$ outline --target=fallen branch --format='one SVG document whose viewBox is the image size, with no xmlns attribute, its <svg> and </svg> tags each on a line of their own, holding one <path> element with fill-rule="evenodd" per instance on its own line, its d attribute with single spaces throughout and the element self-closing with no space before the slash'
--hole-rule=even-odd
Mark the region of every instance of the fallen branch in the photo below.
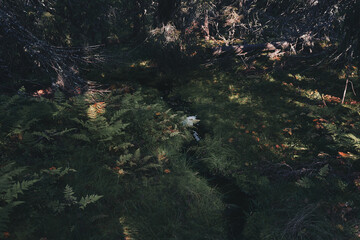
<svg viewBox="0 0 360 240">
<path fill-rule="evenodd" d="M 219 56 L 223 54 L 224 53 L 230 53 L 228 52 L 234 53 L 237 55 L 243 55 L 248 52 L 253 51 L 260 51 L 265 52 L 270 51 L 274 51 L 278 49 L 283 50 L 288 49 L 292 46 L 289 42 L 285 41 L 280 41 L 282 42 L 278 42 L 259 44 L 241 45 L 221 46 L 217 47 L 213 49 L 213 55 L 215 56 Z"/>
<path fill-rule="evenodd" d="M 17 21 L 16 16 L 11 11 L 6 8 L 4 8 L 0 10 L 0 33 L 4 34 L 3 38 L 9 41 L 15 41 L 23 50 L 26 55 L 30 57 L 30 58 L 37 67 L 47 72 L 52 72 L 56 73 L 56 78 L 54 78 L 53 83 L 54 87 L 59 88 L 71 95 L 77 94 L 83 91 L 86 86 L 86 81 L 80 77 L 77 68 L 77 64 L 89 64 L 102 61 L 101 56 L 88 54 L 99 48 L 99 46 L 95 46 L 75 48 L 66 48 L 53 46 L 38 38 L 31 32 L 24 27 L 21 23 Z"/>
<path fill-rule="evenodd" d="M 311 176 L 318 173 L 321 168 L 325 166 L 328 162 L 326 161 L 317 161 L 308 164 L 295 166 L 290 166 L 289 164 L 283 163 L 275 163 L 267 162 L 262 164 L 260 169 L 259 169 L 262 174 L 270 178 L 271 179 L 298 179 L 304 176 Z"/>
</svg>

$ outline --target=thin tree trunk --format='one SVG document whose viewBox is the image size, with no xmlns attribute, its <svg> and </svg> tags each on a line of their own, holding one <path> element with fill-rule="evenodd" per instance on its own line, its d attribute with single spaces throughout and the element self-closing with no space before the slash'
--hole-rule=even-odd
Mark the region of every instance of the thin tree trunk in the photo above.
<svg viewBox="0 0 360 240">
<path fill-rule="evenodd" d="M 207 9 L 205 13 L 205 18 L 204 22 L 203 29 L 205 33 L 205 40 L 209 40 L 210 38 L 209 24 L 209 20 L 208 11 Z"/>
</svg>

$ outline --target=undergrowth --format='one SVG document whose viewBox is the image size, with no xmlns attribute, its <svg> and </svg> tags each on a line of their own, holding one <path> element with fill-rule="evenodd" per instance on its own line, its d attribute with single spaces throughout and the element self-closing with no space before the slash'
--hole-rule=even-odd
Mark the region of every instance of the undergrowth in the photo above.
<svg viewBox="0 0 360 240">
<path fill-rule="evenodd" d="M 72 98 L 67 100 L 60 92 L 56 92 L 53 99 L 27 97 L 27 95 L 1 96 L 0 115 L 1 119 L 1 195 L 0 228 L 4 236 L 13 239 L 164 239 L 184 239 L 196 236 L 206 239 L 221 239 L 223 234 L 222 203 L 219 194 L 208 186 L 207 182 L 190 169 L 183 151 L 183 145 L 192 140 L 190 129 L 182 124 L 184 113 L 171 111 L 166 106 L 155 91 L 132 87 L 133 93 L 124 93 L 118 89 L 106 94 L 89 94 Z"/>
<path fill-rule="evenodd" d="M 174 88 L 171 95 L 181 98 L 190 105 L 189 109 L 199 117 L 203 140 L 193 149 L 197 166 L 204 173 L 221 176 L 236 184 L 252 200 L 252 204 L 246 209 L 243 217 L 246 221 L 242 236 L 230 234 L 229 239 L 357 239 L 359 235 L 358 206 L 360 198 L 359 191 L 359 153 L 358 140 L 359 104 L 353 94 L 348 92 L 345 104 L 341 104 L 340 97 L 344 88 L 343 74 L 328 68 L 315 69 L 311 68 L 303 69 L 311 63 L 304 63 L 304 68 L 298 65 L 289 67 L 279 67 L 291 61 L 286 59 L 274 64 L 266 60 L 253 61 L 252 70 L 241 67 L 242 61 L 233 58 L 233 63 L 226 66 L 227 72 L 222 65 L 215 65 L 188 75 L 189 83 Z M 355 85 L 359 83 L 353 73 L 352 78 Z M 243 203 L 238 201 L 239 208 Z"/>
<path fill-rule="evenodd" d="M 360 235 L 359 210 L 360 198 L 359 151 L 360 147 L 359 116 L 360 105 L 355 95 L 349 90 L 343 104 L 341 99 L 345 80 L 350 78 L 355 86 L 359 85 L 357 71 L 333 69 L 327 65 L 315 66 L 316 61 L 287 58 L 271 61 L 260 58 L 244 67 L 242 59 L 230 58 L 189 69 L 186 73 L 173 73 L 158 69 L 156 61 L 142 57 L 126 64 L 89 71 L 87 77 L 107 87 L 106 91 L 92 92 L 68 99 L 60 92 L 55 92 L 53 97 L 32 97 L 23 89 L 13 96 L 0 96 L 0 147 L 1 155 L 0 230 L 3 238 L 22 239 L 265 239 L 358 239 Z M 196 127 L 189 127 L 183 122 L 187 115 L 196 115 L 200 122 Z M 201 136 L 197 142 L 192 135 L 194 130 Z"/>
</svg>

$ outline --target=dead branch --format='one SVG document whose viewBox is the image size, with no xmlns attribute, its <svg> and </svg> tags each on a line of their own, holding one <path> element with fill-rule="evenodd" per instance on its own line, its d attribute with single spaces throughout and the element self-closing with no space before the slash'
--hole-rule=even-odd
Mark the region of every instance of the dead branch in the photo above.
<svg viewBox="0 0 360 240">
<path fill-rule="evenodd" d="M 52 72 L 56 74 L 56 78 L 54 78 L 53 83 L 54 87 L 59 88 L 71 95 L 80 93 L 86 86 L 86 81 L 80 77 L 77 68 L 77 64 L 89 64 L 104 60 L 98 55 L 94 55 L 90 58 L 90 53 L 99 48 L 99 46 L 93 46 L 81 48 L 66 48 L 53 46 L 42 40 L 36 37 L 33 33 L 28 30 L 19 22 L 11 11 L 4 7 L 5 8 L 0 9 L 0 32 L 4 35 L 3 37 L 16 42 L 23 50 L 26 55 L 30 57 L 35 65 L 39 68 L 47 72 Z"/>
<path fill-rule="evenodd" d="M 283 163 L 276 163 L 266 162 L 262 164 L 261 165 L 260 169 L 259 169 L 263 175 L 267 176 L 271 179 L 299 179 L 300 177 L 307 176 L 311 176 L 318 173 L 321 168 L 325 166 L 328 162 L 326 161 L 318 161 L 307 164 L 300 165 L 294 166 L 290 166 L 289 164 Z"/>
<path fill-rule="evenodd" d="M 285 50 L 290 48 L 290 43 L 286 41 L 279 41 L 281 42 L 266 43 L 260 44 L 240 45 L 220 46 L 213 49 L 213 55 L 215 56 L 219 56 L 225 53 L 234 53 L 237 55 L 243 55 L 248 52 L 253 51 L 264 51 L 262 52 L 270 51 L 274 51 L 278 49 Z"/>
</svg>

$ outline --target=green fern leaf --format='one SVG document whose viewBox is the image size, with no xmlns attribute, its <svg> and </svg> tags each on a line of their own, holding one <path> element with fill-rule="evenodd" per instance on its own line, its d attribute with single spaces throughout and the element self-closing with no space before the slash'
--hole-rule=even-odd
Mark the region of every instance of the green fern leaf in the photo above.
<svg viewBox="0 0 360 240">
<path fill-rule="evenodd" d="M 97 201 L 104 196 L 96 195 L 92 194 L 94 195 L 88 195 L 86 196 L 81 198 L 79 202 L 80 207 L 78 208 L 82 209 L 86 209 L 85 208 L 88 204 L 93 203 Z"/>
<path fill-rule="evenodd" d="M 64 190 L 64 197 L 67 202 L 67 205 L 71 205 L 77 203 L 77 199 L 74 195 L 74 192 L 72 188 L 68 185 L 67 184 Z"/>
</svg>

